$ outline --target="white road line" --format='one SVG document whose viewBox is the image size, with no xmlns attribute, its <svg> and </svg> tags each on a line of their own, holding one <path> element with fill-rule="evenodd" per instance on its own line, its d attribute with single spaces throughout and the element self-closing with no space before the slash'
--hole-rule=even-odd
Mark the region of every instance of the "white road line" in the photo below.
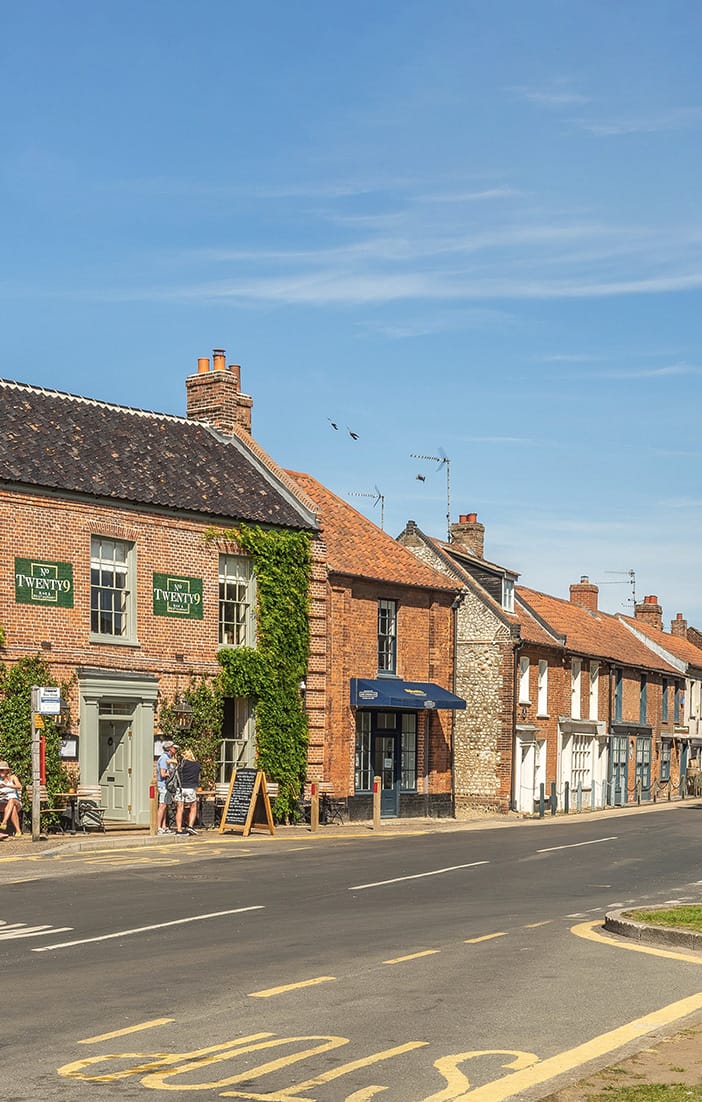
<svg viewBox="0 0 702 1102">
<path fill-rule="evenodd" d="M 551 847 L 537 850 L 538 853 L 545 853 L 597 844 L 610 841 L 617 840 L 618 836 L 610 836 L 610 837 L 575 843 L 574 844 Z"/>
<path fill-rule="evenodd" d="M 117 932 L 108 934 L 35 948 L 32 952 L 44 952 L 84 944 L 108 940 L 180 925 L 197 921 L 264 909 L 263 905 L 259 905 L 203 914 L 166 922 Z"/>
<path fill-rule="evenodd" d="M 61 932 L 67 932 L 73 929 L 72 927 L 63 927 L 55 928 L 49 925 L 40 925 L 31 927 L 18 923 L 16 927 L 4 927 L 0 928 L 0 941 L 13 940 L 25 937 L 37 936 L 40 934 L 53 934 Z"/>
<path fill-rule="evenodd" d="M 348 890 L 353 891 L 362 890 L 426 877 L 438 875 L 463 869 L 475 867 L 488 864 L 488 861 L 478 861 L 469 864 L 465 864 L 438 869 L 422 873 L 399 877 L 382 881 L 358 885 L 348 888 Z"/>
</svg>

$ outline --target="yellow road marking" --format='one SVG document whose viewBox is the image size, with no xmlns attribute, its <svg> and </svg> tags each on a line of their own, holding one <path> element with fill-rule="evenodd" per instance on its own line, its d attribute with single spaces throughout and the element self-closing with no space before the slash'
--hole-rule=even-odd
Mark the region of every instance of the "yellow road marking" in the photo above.
<svg viewBox="0 0 702 1102">
<path fill-rule="evenodd" d="M 315 1087 L 324 1085 L 355 1071 L 427 1046 L 429 1042 L 422 1041 L 418 1042 L 410 1042 L 354 1060 L 322 1073 L 314 1077 L 282 1089 L 281 1094 L 258 1096 L 270 1099 L 276 1098 L 283 1102 L 295 1102 L 295 1097 Z M 378 1093 L 389 1088 L 374 1085 L 353 1094 L 347 1098 L 345 1102 L 351 1102 L 355 1099 L 360 1102 L 365 1098 L 371 1098 L 372 1094 L 364 1094 L 363 1090 Z M 222 1091 L 222 1097 L 233 1097 L 250 1098 L 255 1096 L 245 1093 Z"/>
<path fill-rule="evenodd" d="M 388 965 L 392 965 L 420 958 L 439 953 L 441 951 L 437 949 L 431 949 L 422 951 L 412 954 L 396 958 L 383 961 L 382 963 Z"/>
<path fill-rule="evenodd" d="M 250 993 L 248 997 L 256 997 L 265 998 L 270 997 L 290 991 L 316 985 L 327 982 L 335 981 L 337 977 L 327 976 L 322 976 L 307 980 Z"/>
<path fill-rule="evenodd" d="M 616 941 L 596 931 L 594 927 L 602 927 L 601 919 L 582 923 L 571 927 L 571 932 L 577 936 L 603 944 L 611 948 L 621 949 L 671 959 L 679 960 L 702 965 L 702 957 L 698 954 L 691 954 L 670 950 L 657 949 L 653 947 L 645 946 L 638 943 L 630 943 L 623 941 Z"/>
<path fill-rule="evenodd" d="M 465 939 L 465 944 L 474 944 L 490 940 L 501 937 L 506 936 L 506 932 L 498 932 L 489 934 L 469 939 Z"/>
<path fill-rule="evenodd" d="M 553 920 L 547 920 L 543 921 L 529 924 L 526 924 L 524 928 L 529 929 L 535 928 L 543 926 L 550 924 Z"/>
<path fill-rule="evenodd" d="M 452 1102 L 500 1102 L 608 1054 L 639 1038 L 644 1037 L 663 1027 L 686 1017 L 702 1008 L 702 992 L 680 1000 L 568 1050 L 546 1059 L 526 1069 L 520 1070 L 458 1096 L 454 1094 Z"/>
<path fill-rule="evenodd" d="M 78 1041 L 79 1044 L 89 1044 L 99 1042 L 129 1034 L 172 1022 L 176 1019 L 170 1018 L 159 1018 L 151 1020 L 132 1026 L 83 1039 Z"/>
</svg>

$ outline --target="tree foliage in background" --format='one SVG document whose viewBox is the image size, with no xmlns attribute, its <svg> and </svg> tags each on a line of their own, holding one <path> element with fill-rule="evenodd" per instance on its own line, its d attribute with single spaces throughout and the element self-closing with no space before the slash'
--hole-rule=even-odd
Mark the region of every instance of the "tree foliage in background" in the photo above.
<svg viewBox="0 0 702 1102">
<path fill-rule="evenodd" d="M 40 655 L 22 658 L 10 667 L 0 666 L 0 756 L 7 761 L 22 782 L 24 789 L 32 780 L 32 758 L 31 749 L 32 727 L 31 692 L 33 686 L 56 686 L 57 682 L 51 675 L 49 668 Z M 60 735 L 56 724 L 51 717 L 44 717 L 45 760 L 46 766 L 46 787 L 50 795 L 66 789 L 67 775 L 60 759 Z M 66 699 L 68 686 L 61 685 L 62 697 Z"/>
<path fill-rule="evenodd" d="M 159 709 L 159 728 L 164 736 L 176 742 L 181 751 L 186 748 L 190 749 L 201 766 L 201 785 L 207 788 L 212 787 L 217 779 L 220 743 L 222 738 L 223 696 L 221 685 L 221 677 L 193 679 L 182 695 L 182 699 L 193 709 L 187 730 L 180 729 L 178 717 L 178 698 L 163 702 Z"/>
<path fill-rule="evenodd" d="M 300 689 L 301 682 L 306 678 L 309 654 L 309 593 L 311 558 L 311 538 L 307 533 L 264 529 L 243 525 L 226 531 L 212 530 L 207 534 L 208 541 L 230 541 L 252 558 L 257 590 L 257 648 L 222 648 L 218 653 L 222 691 L 225 697 L 248 697 L 256 705 L 256 729 L 257 767 L 280 786 L 275 805 L 276 819 L 287 819 L 296 815 L 298 797 L 307 773 L 308 722 Z"/>
</svg>

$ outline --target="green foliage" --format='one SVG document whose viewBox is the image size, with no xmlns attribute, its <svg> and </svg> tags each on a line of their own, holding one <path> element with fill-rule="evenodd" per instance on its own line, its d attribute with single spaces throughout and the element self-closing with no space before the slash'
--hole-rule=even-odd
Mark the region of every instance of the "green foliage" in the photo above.
<svg viewBox="0 0 702 1102">
<path fill-rule="evenodd" d="M 32 686 L 54 686 L 58 684 L 51 675 L 48 667 L 41 656 L 24 657 L 11 667 L 0 667 L 0 755 L 8 762 L 25 787 L 32 779 L 31 735 L 32 731 L 31 692 Z M 59 755 L 60 737 L 56 724 L 50 717 L 44 717 L 44 726 L 46 773 L 46 786 L 50 795 L 64 789 L 67 778 Z M 66 697 L 68 688 L 64 684 L 61 696 Z"/>
<path fill-rule="evenodd" d="M 673 927 L 700 932 L 702 928 L 702 906 L 694 905 L 682 905 L 677 907 L 648 910 L 639 910 L 626 912 L 626 917 L 636 921 L 660 926 Z"/>
<path fill-rule="evenodd" d="M 297 798 L 306 776 L 308 732 L 307 718 L 300 692 L 300 683 L 306 677 L 309 654 L 309 588 L 312 538 L 306 533 L 270 530 L 243 525 L 227 531 L 210 530 L 207 539 L 232 541 L 252 558 L 257 585 L 257 648 L 226 648 L 219 651 L 218 659 L 222 667 L 221 684 L 224 696 L 248 696 L 256 702 L 257 767 L 280 786 L 274 812 L 279 820 L 295 816 Z"/>
<path fill-rule="evenodd" d="M 223 696 L 219 677 L 212 679 L 192 679 L 189 686 L 183 694 L 183 699 L 192 709 L 192 715 L 187 731 L 181 730 L 178 723 L 176 700 L 163 702 L 159 710 L 159 726 L 162 733 L 176 742 L 181 750 L 189 748 L 201 766 L 201 784 L 208 789 L 216 782 L 222 729 L 223 705 Z"/>
</svg>

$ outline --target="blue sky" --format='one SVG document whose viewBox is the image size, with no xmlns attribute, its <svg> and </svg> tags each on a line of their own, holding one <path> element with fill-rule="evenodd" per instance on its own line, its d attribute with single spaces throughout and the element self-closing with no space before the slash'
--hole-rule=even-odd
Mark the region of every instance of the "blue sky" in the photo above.
<svg viewBox="0 0 702 1102">
<path fill-rule="evenodd" d="M 452 516 L 475 511 L 486 527 L 486 556 L 520 570 L 524 584 L 562 596 L 583 573 L 601 585 L 601 606 L 624 612 L 634 569 L 637 598 L 657 594 L 667 623 L 679 611 L 702 629 L 700 442 L 702 352 L 700 348 L 702 97 L 699 57 L 702 10 L 697 2 L 565 0 L 323 2 L 193 0 L 49 3 L 29 0 L 2 10 L 0 127 L 2 376 L 149 409 L 184 413 L 186 375 L 216 346 L 241 365 L 243 389 L 254 396 L 254 434 L 278 462 L 313 474 L 340 495 L 383 491 L 386 529 L 396 536 L 409 518 L 437 536 L 445 532 L 445 472 L 409 453 L 450 456 Z M 351 502 L 379 523 L 380 507 L 360 496 Z"/>
</svg>

